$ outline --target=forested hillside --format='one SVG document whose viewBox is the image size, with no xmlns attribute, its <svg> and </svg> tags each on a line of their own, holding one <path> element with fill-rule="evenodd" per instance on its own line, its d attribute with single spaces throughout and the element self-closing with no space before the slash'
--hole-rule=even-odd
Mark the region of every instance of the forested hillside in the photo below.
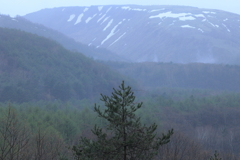
<svg viewBox="0 0 240 160">
<path fill-rule="evenodd" d="M 161 136 L 161 133 L 166 131 L 167 129 L 174 128 L 174 133 L 169 144 L 163 146 L 159 149 L 159 153 L 156 159 L 171 160 L 198 160 L 209 159 L 216 149 L 220 153 L 220 157 L 225 158 L 222 160 L 237 160 L 239 149 L 239 137 L 240 133 L 239 122 L 239 118 L 240 94 L 220 94 L 212 96 L 187 96 L 186 92 L 180 92 L 181 99 L 175 97 L 172 93 L 167 93 L 159 95 L 149 94 L 142 97 L 137 97 L 135 102 L 144 102 L 142 108 L 138 110 L 137 116 L 142 117 L 140 121 L 144 124 L 148 125 L 155 122 L 158 126 L 157 132 L 157 136 Z M 57 160 L 72 160 L 73 156 L 71 150 L 71 146 L 78 143 L 79 137 L 82 136 L 93 139 L 93 135 L 91 131 L 95 124 L 105 129 L 105 121 L 99 118 L 93 111 L 94 104 L 87 100 L 75 101 L 63 103 L 57 100 L 53 102 L 45 102 L 11 103 L 10 105 L 5 103 L 0 103 L 0 147 L 2 148 L 0 158 L 4 156 L 8 157 L 12 156 L 17 160 L 21 160 L 16 156 L 25 157 L 22 159 L 29 160 L 35 159 L 46 160 L 50 159 Z M 12 145 L 5 143 L 14 138 L 19 142 Z M 9 149 L 16 151 L 7 153 Z M 15 150 L 17 148 L 21 150 Z"/>
<path fill-rule="evenodd" d="M 144 63 L 133 63 L 111 62 L 101 62 L 108 65 L 111 66 L 110 67 L 124 75 L 128 76 L 134 79 L 140 83 L 142 87 L 150 90 L 159 88 L 177 88 L 200 89 L 215 90 L 219 90 L 240 91 L 240 84 L 239 86 L 240 78 L 240 66 L 236 65 L 212 64 L 197 63 L 185 64 L 163 63 L 146 62 Z"/>
<path fill-rule="evenodd" d="M 68 51 L 55 41 L 32 34 L 12 29 L 0 28 L 0 97 L 0 101 L 8 101 L 23 102 L 35 100 L 51 100 L 58 99 L 62 100 L 90 98 L 93 98 L 101 93 L 105 93 L 123 79 L 118 73 L 112 72 L 109 68 L 86 57 L 80 53 Z"/>
</svg>

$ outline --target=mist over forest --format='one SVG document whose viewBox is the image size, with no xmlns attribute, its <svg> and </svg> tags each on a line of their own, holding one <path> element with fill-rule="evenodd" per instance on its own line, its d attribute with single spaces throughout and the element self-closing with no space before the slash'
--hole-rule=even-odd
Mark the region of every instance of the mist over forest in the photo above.
<svg viewBox="0 0 240 160">
<path fill-rule="evenodd" d="M 104 157 L 104 153 L 99 154 L 93 144 L 97 140 L 96 135 L 104 131 L 109 138 L 109 150 L 112 148 L 110 138 L 114 136 L 107 126 L 110 120 L 101 118 L 101 111 L 107 108 L 108 104 L 115 104 L 112 100 L 120 95 L 124 96 L 126 92 L 117 92 L 123 83 L 131 88 L 135 97 L 130 97 L 135 102 L 125 106 L 132 109 L 143 125 L 150 126 L 156 124 L 156 136 L 161 137 L 163 133 L 169 133 L 170 141 L 162 144 L 154 154 L 152 159 L 171 160 L 196 160 L 211 159 L 236 160 L 240 158 L 240 129 L 239 125 L 240 103 L 240 41 L 239 37 L 240 15 L 218 10 L 183 6 L 165 6 L 110 5 L 106 6 L 74 7 L 64 7 L 49 9 L 45 9 L 22 16 L 12 17 L 0 14 L 0 159 L 27 160 L 37 159 L 42 160 L 68 160 L 77 159 L 84 153 L 95 152 Z M 93 147 L 90 151 L 86 149 L 77 151 L 81 141 Z M 102 127 L 101 131 L 96 129 L 95 135 L 93 131 L 95 125 Z M 142 106 L 136 109 L 130 107 L 142 103 Z M 95 104 L 101 106 L 98 114 Z M 116 107 L 112 112 L 121 113 Z M 120 159 L 117 154 L 113 150 L 116 159 Z M 135 128 L 136 134 L 132 139 L 139 135 Z M 103 95 L 111 97 L 105 99 Z M 171 128 L 174 133 L 170 135 Z M 121 100 L 115 102 L 121 103 Z"/>
</svg>

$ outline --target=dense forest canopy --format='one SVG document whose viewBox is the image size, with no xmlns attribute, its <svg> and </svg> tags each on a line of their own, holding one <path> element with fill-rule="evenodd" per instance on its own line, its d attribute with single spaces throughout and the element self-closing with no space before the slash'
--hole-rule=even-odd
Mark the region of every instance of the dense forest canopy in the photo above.
<svg viewBox="0 0 240 160">
<path fill-rule="evenodd" d="M 239 122 L 239 118 L 240 94 L 221 94 L 213 96 L 204 97 L 186 96 L 186 98 L 177 99 L 170 94 L 152 95 L 136 98 L 136 102 L 144 101 L 142 108 L 135 113 L 140 117 L 143 124 L 149 125 L 155 122 L 158 126 L 157 132 L 161 133 L 173 127 L 175 132 L 168 145 L 160 147 L 158 158 L 168 157 L 168 160 L 179 160 L 183 156 L 188 160 L 196 159 L 197 160 L 207 159 L 214 153 L 214 149 L 219 151 L 221 156 L 229 160 L 234 160 L 239 152 L 239 145 L 238 141 L 240 133 Z M 25 135 L 27 135 L 29 142 L 19 154 L 25 156 L 25 159 L 31 159 L 31 157 L 38 156 L 44 159 L 57 159 L 66 158 L 73 159 L 71 153 L 66 146 L 71 147 L 72 144 L 77 144 L 80 137 L 82 136 L 92 139 L 93 135 L 91 131 L 95 124 L 104 128 L 107 122 L 100 120 L 93 111 L 94 104 L 88 100 L 78 100 L 66 102 L 57 101 L 51 102 L 41 101 L 37 102 L 17 103 L 0 103 L 0 119 L 1 123 L 0 128 L 0 137 L 1 139 L 7 124 L 5 119 L 10 117 L 16 125 L 13 126 L 10 131 L 18 131 L 17 137 L 20 142 Z M 0 141 L 0 148 L 4 145 Z M 6 138 L 11 138 L 10 133 Z M 40 146 L 36 145 L 40 142 Z"/>
<path fill-rule="evenodd" d="M 240 78 L 240 65 L 215 64 L 195 63 L 186 64 L 166 63 L 156 63 L 152 62 L 136 63 L 114 62 L 106 62 L 102 61 L 102 63 L 106 64 L 115 70 L 121 73 L 138 81 L 142 86 L 151 90 L 153 89 L 166 87 L 171 88 L 205 89 L 210 90 L 240 91 L 240 84 L 239 86 Z"/>
<path fill-rule="evenodd" d="M 0 76 L 0 101 L 8 101 L 25 102 L 35 100 L 50 100 L 59 99 L 64 101 L 73 98 L 79 99 L 96 97 L 101 92 L 105 93 L 119 82 L 123 79 L 123 77 L 109 69 L 109 68 L 86 57 L 80 53 L 67 50 L 55 41 L 32 34 L 17 30 L 12 29 L 0 28 L 0 55 L 1 59 L 0 68 L 1 75 Z"/>
</svg>

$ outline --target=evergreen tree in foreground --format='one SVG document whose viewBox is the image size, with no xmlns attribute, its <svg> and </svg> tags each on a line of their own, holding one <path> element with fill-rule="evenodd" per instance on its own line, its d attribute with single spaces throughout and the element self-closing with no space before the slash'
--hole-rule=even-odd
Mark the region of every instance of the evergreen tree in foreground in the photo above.
<svg viewBox="0 0 240 160">
<path fill-rule="evenodd" d="M 219 153 L 216 151 L 215 150 L 214 157 L 211 156 L 209 160 L 222 160 L 222 158 L 219 158 Z"/>
<path fill-rule="evenodd" d="M 134 94 L 131 90 L 131 87 L 125 87 L 124 82 L 119 86 L 119 90 L 113 89 L 114 91 L 110 97 L 101 94 L 101 99 L 105 104 L 106 108 L 103 112 L 95 103 L 94 111 L 97 112 L 98 116 L 107 120 L 108 124 L 105 129 L 105 133 L 102 128 L 95 126 L 92 132 L 96 136 L 96 140 L 91 140 L 84 137 L 81 137 L 78 145 L 72 148 L 76 160 L 150 160 L 154 158 L 158 152 L 160 146 L 169 142 L 170 141 L 170 137 L 173 133 L 173 130 L 169 130 L 167 134 L 162 134 L 162 137 L 156 137 L 155 129 L 157 129 L 157 125 L 155 123 L 148 127 L 141 124 L 140 119 L 133 113 L 138 109 L 142 107 L 142 103 L 135 104 L 134 102 L 135 98 Z"/>
</svg>

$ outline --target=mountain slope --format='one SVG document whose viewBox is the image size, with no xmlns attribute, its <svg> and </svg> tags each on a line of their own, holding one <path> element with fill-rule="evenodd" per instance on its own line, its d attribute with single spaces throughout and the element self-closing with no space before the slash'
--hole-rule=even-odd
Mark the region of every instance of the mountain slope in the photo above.
<svg viewBox="0 0 240 160">
<path fill-rule="evenodd" d="M 58 42 L 65 47 L 65 48 L 83 53 L 85 55 L 94 59 L 105 60 L 116 60 L 125 61 L 127 60 L 110 51 L 106 49 L 101 49 L 83 44 L 79 42 L 77 42 L 73 39 L 68 37 L 61 33 L 55 30 L 51 29 L 39 24 L 35 24 L 22 17 L 17 16 L 19 17 L 12 18 L 8 16 L 4 15 L 0 15 L 0 27 L 17 29 L 28 32 L 36 34 L 40 36 L 41 36 L 52 39 Z"/>
<path fill-rule="evenodd" d="M 35 100 L 52 100 L 59 99 L 65 101 L 73 98 L 78 99 L 89 98 L 93 98 L 97 96 L 101 93 L 109 93 L 113 87 L 116 87 L 124 78 L 112 71 L 107 67 L 92 60 L 79 53 L 67 50 L 57 43 L 55 41 L 32 34 L 17 30 L 0 28 L 0 102 L 7 101 L 23 102 Z"/>
<path fill-rule="evenodd" d="M 158 89 L 162 90 L 162 88 L 174 88 L 197 89 L 219 90 L 232 91 L 240 91 L 240 84 L 239 86 L 240 78 L 240 66 L 238 65 L 209 64 L 196 63 L 186 64 L 162 63 L 150 62 L 134 63 L 112 62 L 102 62 L 108 65 L 115 70 L 122 74 L 132 78 L 136 80 L 143 88 L 153 90 Z"/>
<path fill-rule="evenodd" d="M 173 6 L 147 6 L 125 5 L 123 6 L 101 6 L 79 7 L 66 7 L 46 9 L 26 15 L 25 18 L 57 30 L 68 35 L 76 40 L 86 44 L 106 48 L 117 53 L 133 61 L 140 62 L 145 61 L 168 62 L 187 63 L 192 62 L 215 63 L 240 64 L 239 60 L 240 58 L 240 15 L 218 10 L 202 9 L 193 7 Z"/>
</svg>

